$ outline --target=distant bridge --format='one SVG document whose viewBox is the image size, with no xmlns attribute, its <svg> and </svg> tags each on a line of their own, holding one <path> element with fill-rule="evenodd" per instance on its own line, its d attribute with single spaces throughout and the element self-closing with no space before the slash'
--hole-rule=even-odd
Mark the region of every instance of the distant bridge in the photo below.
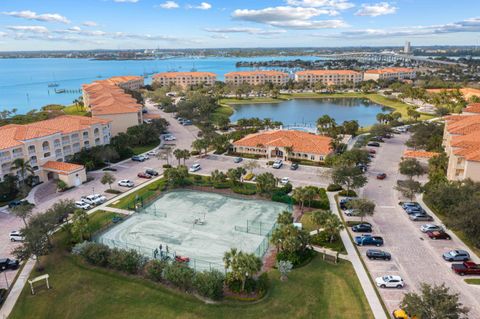
<svg viewBox="0 0 480 319">
<path fill-rule="evenodd" d="M 425 58 L 407 54 L 401 54 L 393 52 L 352 52 L 350 53 L 326 54 L 316 56 L 323 58 L 335 60 L 356 60 L 361 61 L 384 62 L 404 62 L 413 61 L 424 62 L 443 65 L 454 65 L 467 66 L 461 63 L 437 60 Z"/>
</svg>

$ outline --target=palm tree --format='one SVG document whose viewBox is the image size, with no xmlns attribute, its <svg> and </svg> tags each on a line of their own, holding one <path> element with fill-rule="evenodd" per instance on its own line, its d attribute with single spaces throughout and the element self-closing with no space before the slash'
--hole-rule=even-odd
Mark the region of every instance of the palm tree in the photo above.
<svg viewBox="0 0 480 319">
<path fill-rule="evenodd" d="M 175 157 L 178 161 L 178 165 L 180 165 L 180 161 L 183 155 L 183 154 L 182 150 L 178 149 L 175 149 L 173 152 L 173 153 Z"/>
<path fill-rule="evenodd" d="M 25 205 L 20 205 L 16 206 L 11 209 L 14 215 L 22 219 L 25 225 L 26 228 L 27 226 L 27 224 L 26 219 L 31 215 L 33 208 L 33 206 L 29 204 Z"/>
<path fill-rule="evenodd" d="M 25 161 L 23 158 L 17 158 L 12 162 L 11 169 L 13 170 L 17 170 L 19 174 L 20 172 L 21 182 L 24 187 L 26 183 L 26 178 L 30 172 L 33 176 L 34 172 L 34 171 L 31 165 L 30 164 L 30 160 Z"/>
<path fill-rule="evenodd" d="M 301 213 L 303 213 L 305 198 L 306 200 L 306 195 L 305 188 L 301 187 L 298 187 L 293 190 L 293 197 L 296 201 L 300 203 L 301 209 Z"/>
<path fill-rule="evenodd" d="M 311 201 L 315 199 L 318 196 L 319 192 L 317 187 L 311 186 L 307 186 L 303 189 L 305 189 L 305 201 L 308 201 L 308 207 L 311 207 Z"/>
<path fill-rule="evenodd" d="M 288 211 L 284 211 L 278 215 L 277 218 L 277 224 L 286 224 L 284 225 L 291 224 L 293 221 L 293 217 L 291 212 Z"/>
<path fill-rule="evenodd" d="M 191 155 L 189 150 L 185 149 L 183 151 L 182 149 L 182 154 L 181 158 L 183 159 L 183 163 L 185 166 L 185 161 L 190 158 L 190 154 Z"/>
<path fill-rule="evenodd" d="M 330 211 L 324 211 L 319 210 L 312 212 L 310 218 L 313 224 L 316 226 L 317 234 L 319 234 L 320 230 L 321 227 L 324 226 L 325 223 L 331 213 Z"/>
<path fill-rule="evenodd" d="M 285 146 L 284 148 L 286 155 L 287 153 L 286 159 L 288 160 L 291 156 L 293 153 L 293 146 Z"/>
<path fill-rule="evenodd" d="M 332 214 L 331 213 L 329 217 L 325 222 L 324 227 L 324 231 L 329 237 L 329 242 L 333 242 L 338 232 L 345 228 L 344 227 L 344 226 L 337 215 Z"/>
</svg>

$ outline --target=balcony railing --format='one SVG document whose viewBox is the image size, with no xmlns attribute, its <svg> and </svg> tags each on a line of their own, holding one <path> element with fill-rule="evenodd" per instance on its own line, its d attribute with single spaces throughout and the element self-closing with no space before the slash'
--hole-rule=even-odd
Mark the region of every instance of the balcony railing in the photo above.
<svg viewBox="0 0 480 319">
<path fill-rule="evenodd" d="M 0 157 L 0 161 L 1 163 L 5 163 L 11 161 L 11 157 L 9 156 L 3 156 L 5 157 Z"/>
</svg>

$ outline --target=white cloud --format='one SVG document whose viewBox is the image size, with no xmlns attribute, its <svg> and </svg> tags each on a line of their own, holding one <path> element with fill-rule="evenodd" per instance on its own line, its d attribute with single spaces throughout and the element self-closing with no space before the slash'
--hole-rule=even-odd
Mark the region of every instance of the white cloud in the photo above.
<svg viewBox="0 0 480 319">
<path fill-rule="evenodd" d="M 81 24 L 84 26 L 91 27 L 95 27 L 99 25 L 94 21 L 86 21 Z"/>
<path fill-rule="evenodd" d="M 401 37 L 430 36 L 435 35 L 459 33 L 463 32 L 476 33 L 480 33 L 480 18 L 471 18 L 458 22 L 445 24 L 441 25 L 419 26 L 404 27 L 387 29 L 362 29 L 345 31 L 335 35 L 316 35 L 318 36 L 334 38 L 378 38 Z"/>
<path fill-rule="evenodd" d="M 7 33 L 5 32 L 1 32 L 0 30 L 0 39 L 2 37 L 6 37 L 7 35 Z"/>
<path fill-rule="evenodd" d="M 75 26 L 68 29 L 62 30 L 57 30 L 53 31 L 54 33 L 63 34 L 75 34 L 87 36 L 95 36 L 93 37 L 103 36 L 107 35 L 107 33 L 103 31 L 97 30 L 84 30 L 77 26 Z"/>
<path fill-rule="evenodd" d="M 393 14 L 397 11 L 397 8 L 386 2 L 380 2 L 382 3 L 370 4 L 362 4 L 361 9 L 356 12 L 355 15 L 360 16 L 368 16 L 375 17 L 384 15 Z"/>
<path fill-rule="evenodd" d="M 232 15 L 234 19 L 265 24 L 277 27 L 280 27 L 296 29 L 310 29 L 333 28 L 338 28 L 348 26 L 343 20 L 310 20 L 313 18 L 322 15 L 337 15 L 339 11 L 328 9 L 321 9 L 310 7 L 296 7 L 286 6 L 284 7 L 270 7 L 258 10 L 240 9 L 235 10 Z"/>
<path fill-rule="evenodd" d="M 344 10 L 349 9 L 355 6 L 355 5 L 347 0 L 286 0 L 287 4 L 292 6 L 311 7 L 317 7 L 331 8 L 339 10 Z"/>
<path fill-rule="evenodd" d="M 278 29 L 272 30 L 267 30 L 256 28 L 233 27 L 232 27 L 230 28 L 206 28 L 205 31 L 213 33 L 246 33 L 251 34 L 268 35 L 285 33 L 287 31 L 285 30 Z"/>
<path fill-rule="evenodd" d="M 228 39 L 229 37 L 229 36 L 225 34 L 221 34 L 222 33 L 218 34 L 214 34 L 210 36 L 211 38 L 216 39 Z M 1 34 L 0 36 L 1 38 Z"/>
<path fill-rule="evenodd" d="M 157 6 L 164 9 L 174 9 L 179 8 L 179 4 L 174 1 L 167 1 L 159 5 Z"/>
<path fill-rule="evenodd" d="M 208 10 L 212 8 L 212 5 L 210 3 L 204 2 L 199 3 L 201 4 L 194 6 L 196 5 L 187 5 L 187 9 L 195 9 L 204 10 Z"/>
<path fill-rule="evenodd" d="M 35 12 L 29 10 L 25 10 L 23 11 L 2 12 L 3 16 L 4 15 L 31 20 L 33 20 L 47 22 L 57 22 L 67 24 L 71 22 L 65 17 L 61 15 L 56 13 L 52 13 L 38 14 Z"/>
<path fill-rule="evenodd" d="M 43 26 L 7 26 L 7 29 L 14 31 L 21 32 L 42 33 L 47 33 L 49 32 L 47 28 Z"/>
</svg>

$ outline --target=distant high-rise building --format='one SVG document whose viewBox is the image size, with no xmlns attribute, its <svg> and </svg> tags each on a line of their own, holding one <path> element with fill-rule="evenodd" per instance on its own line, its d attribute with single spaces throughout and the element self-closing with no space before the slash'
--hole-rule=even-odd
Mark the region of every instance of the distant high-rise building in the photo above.
<svg viewBox="0 0 480 319">
<path fill-rule="evenodd" d="M 404 53 L 406 54 L 410 54 L 411 52 L 411 45 L 409 41 L 406 41 L 405 44 L 404 49 Z"/>
</svg>

